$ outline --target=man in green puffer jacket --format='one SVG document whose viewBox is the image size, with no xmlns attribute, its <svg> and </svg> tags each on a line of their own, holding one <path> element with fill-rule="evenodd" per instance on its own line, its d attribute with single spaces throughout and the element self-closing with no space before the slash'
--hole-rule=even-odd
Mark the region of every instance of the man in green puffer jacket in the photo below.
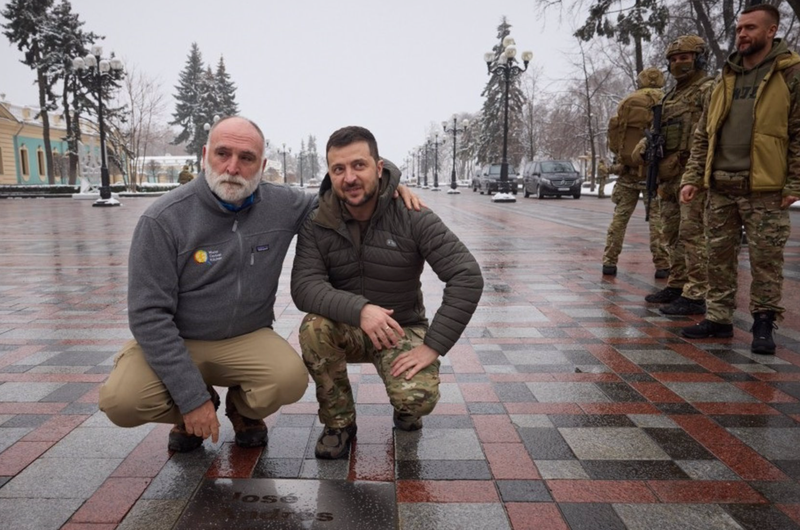
<svg viewBox="0 0 800 530">
<path fill-rule="evenodd" d="M 380 159 L 375 138 L 366 128 L 351 126 L 335 131 L 326 147 L 328 171 L 320 190 L 319 209 L 311 214 L 299 233 L 291 283 L 292 297 L 297 307 L 308 314 L 301 324 L 299 336 L 304 362 L 316 384 L 320 419 L 325 426 L 314 451 L 318 458 L 338 458 L 346 456 L 356 432 L 355 406 L 347 371 L 347 362 L 371 362 L 377 367 L 394 409 L 394 425 L 401 430 L 416 430 L 422 427 L 421 417 L 431 412 L 439 398 L 439 357 L 446 354 L 458 340 L 476 308 L 482 292 L 483 280 L 478 264 L 466 247 L 430 209 L 410 213 L 392 197 L 401 173 L 390 161 Z M 445 285 L 442 303 L 428 328 L 420 280 L 426 261 Z"/>
<path fill-rule="evenodd" d="M 748 239 L 752 278 L 749 309 L 754 319 L 751 352 L 763 354 L 775 354 L 773 327 L 785 309 L 780 305 L 783 279 L 784 248 L 790 232 L 788 207 L 800 197 L 800 56 L 789 50 L 784 41 L 774 38 L 779 25 L 779 12 L 769 4 L 758 4 L 743 10 L 736 27 L 737 51 L 729 57 L 698 123 L 689 161 L 682 178 L 681 202 L 693 201 L 701 190 L 708 189 L 708 285 L 706 320 L 681 331 L 687 338 L 729 337 L 733 336 L 732 321 L 736 303 L 738 250 L 743 225 Z"/>
</svg>

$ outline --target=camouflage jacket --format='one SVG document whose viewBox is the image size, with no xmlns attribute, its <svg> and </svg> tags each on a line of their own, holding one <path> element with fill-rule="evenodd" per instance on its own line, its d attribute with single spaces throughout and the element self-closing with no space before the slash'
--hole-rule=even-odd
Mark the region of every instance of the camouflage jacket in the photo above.
<svg viewBox="0 0 800 530">
<path fill-rule="evenodd" d="M 755 192 L 772 191 L 782 191 L 784 195 L 800 196 L 800 54 L 788 51 L 774 59 L 757 92 L 755 99 L 750 171 L 750 190 Z M 726 119 L 731 106 L 736 74 L 727 64 L 716 81 L 696 128 L 690 157 L 680 184 L 709 188 L 718 133 Z"/>
</svg>

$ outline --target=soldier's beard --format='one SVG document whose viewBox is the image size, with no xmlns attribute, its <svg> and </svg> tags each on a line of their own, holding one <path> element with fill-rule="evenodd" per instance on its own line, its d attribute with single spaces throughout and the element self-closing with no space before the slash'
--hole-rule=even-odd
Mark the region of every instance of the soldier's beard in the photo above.
<svg viewBox="0 0 800 530">
<path fill-rule="evenodd" d="M 739 51 L 739 54 L 744 57 L 745 56 L 753 55 L 759 52 L 765 48 L 767 44 L 766 39 L 751 39 L 749 46 L 743 50 Z"/>
<path fill-rule="evenodd" d="M 207 165 L 207 169 L 206 180 L 212 192 L 223 201 L 236 205 L 240 204 L 255 191 L 261 180 L 261 176 L 262 172 L 260 171 L 249 180 L 240 175 L 231 175 L 227 173 L 217 173 Z"/>
</svg>

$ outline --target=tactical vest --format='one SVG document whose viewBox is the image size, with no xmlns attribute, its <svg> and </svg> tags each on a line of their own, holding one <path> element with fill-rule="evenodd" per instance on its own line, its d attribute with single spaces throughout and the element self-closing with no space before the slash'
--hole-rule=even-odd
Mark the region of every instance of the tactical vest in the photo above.
<svg viewBox="0 0 800 530">
<path fill-rule="evenodd" d="M 616 156 L 618 162 L 630 167 L 637 167 L 641 165 L 641 161 L 635 160 L 632 156 L 634 149 L 640 140 L 645 136 L 644 131 L 650 127 L 652 122 L 652 107 L 662 99 L 664 93 L 659 89 L 646 88 L 637 90 L 628 96 L 619 104 L 616 115 L 609 120 L 608 129 L 608 147 Z"/>
<path fill-rule="evenodd" d="M 714 78 L 705 76 L 679 91 L 675 86 L 667 92 L 662 102 L 663 106 L 662 117 L 662 133 L 665 139 L 664 156 L 659 165 L 659 180 L 670 180 L 681 176 L 689 157 L 695 129 L 702 113 L 704 101 L 714 84 Z"/>
</svg>

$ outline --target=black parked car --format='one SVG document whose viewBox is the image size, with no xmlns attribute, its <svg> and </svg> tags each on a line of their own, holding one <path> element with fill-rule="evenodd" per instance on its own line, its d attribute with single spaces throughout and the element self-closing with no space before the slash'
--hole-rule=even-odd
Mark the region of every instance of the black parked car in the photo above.
<svg viewBox="0 0 800 530">
<path fill-rule="evenodd" d="M 501 164 L 487 164 L 481 168 L 480 172 L 477 178 L 473 178 L 473 185 L 472 183 L 473 192 L 478 191 L 482 194 L 486 193 L 489 194 L 495 193 L 500 191 Z M 509 192 L 516 195 L 520 185 L 519 176 L 514 168 L 509 165 L 508 170 Z"/>
<path fill-rule="evenodd" d="M 542 200 L 545 196 L 553 196 L 572 195 L 574 199 L 579 199 L 581 195 L 581 181 L 580 174 L 575 169 L 571 161 L 542 160 L 544 161 L 533 161 L 526 164 L 523 173 L 523 182 L 524 194 L 526 198 L 533 195 Z"/>
</svg>

